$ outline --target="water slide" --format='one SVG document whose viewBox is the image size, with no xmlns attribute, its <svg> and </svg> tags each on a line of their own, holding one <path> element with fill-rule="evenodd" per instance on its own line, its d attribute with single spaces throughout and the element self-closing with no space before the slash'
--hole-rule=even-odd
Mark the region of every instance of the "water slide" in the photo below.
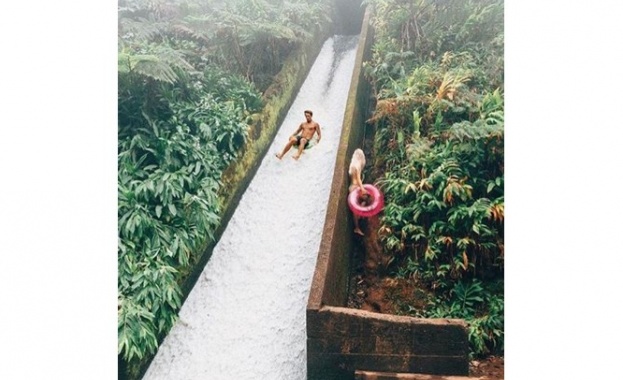
<svg viewBox="0 0 623 380">
<path fill-rule="evenodd" d="M 144 380 L 247 380 L 306 380 L 306 306 L 323 227 L 348 93 L 352 75 L 359 36 L 344 36 L 336 35 L 326 41 L 275 137 L 255 176 L 251 181 L 210 259 L 180 310 L 179 319 L 161 345 L 145 375 Z M 294 148 L 280 160 L 275 157 L 304 118 L 305 109 L 313 110 L 313 119 L 319 123 L 322 131 L 322 141 L 305 152 L 298 161 L 293 159 Z"/>
</svg>

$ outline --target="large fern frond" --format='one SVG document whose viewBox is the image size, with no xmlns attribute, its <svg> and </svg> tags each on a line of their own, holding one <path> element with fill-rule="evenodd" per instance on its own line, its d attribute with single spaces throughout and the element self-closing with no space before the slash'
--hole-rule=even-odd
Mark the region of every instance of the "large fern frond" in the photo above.
<svg viewBox="0 0 623 380">
<path fill-rule="evenodd" d="M 462 142 L 467 141 L 481 139 L 487 137 L 503 137 L 504 131 L 504 127 L 503 123 L 489 124 L 481 120 L 478 120 L 473 123 L 466 121 L 459 122 L 452 125 L 448 131 L 448 136 L 450 140 L 457 140 Z"/>
<path fill-rule="evenodd" d="M 148 41 L 159 35 L 165 33 L 169 28 L 170 23 L 166 22 L 158 21 L 150 17 L 149 19 L 145 18 L 132 19 L 128 18 L 123 18 L 119 20 L 119 32 L 120 38 L 130 38 L 137 41 Z"/>
<path fill-rule="evenodd" d="M 136 53 L 132 51 L 123 51 L 118 54 L 118 71 L 124 73 L 136 73 L 150 78 L 159 81 L 170 83 L 177 81 L 178 76 L 175 70 L 178 69 L 185 71 L 193 70 L 193 66 L 186 61 L 182 52 L 163 45 L 154 46 L 150 45 L 145 46 L 150 48 L 144 53 Z"/>
</svg>

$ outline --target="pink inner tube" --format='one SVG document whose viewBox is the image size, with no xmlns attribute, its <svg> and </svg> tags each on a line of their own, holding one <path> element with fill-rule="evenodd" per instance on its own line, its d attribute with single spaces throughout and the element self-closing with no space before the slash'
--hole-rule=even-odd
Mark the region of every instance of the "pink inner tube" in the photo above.
<svg viewBox="0 0 623 380">
<path fill-rule="evenodd" d="M 361 189 L 357 188 L 350 192 L 348 196 L 348 203 L 349 207 L 353 213 L 361 217 L 368 217 L 373 216 L 377 214 L 382 210 L 384 203 L 383 195 L 378 188 L 373 185 L 369 184 L 364 184 L 363 186 L 366 190 L 372 197 L 372 203 L 367 206 L 362 205 L 358 203 L 358 199 L 360 195 L 360 190 Z"/>
</svg>

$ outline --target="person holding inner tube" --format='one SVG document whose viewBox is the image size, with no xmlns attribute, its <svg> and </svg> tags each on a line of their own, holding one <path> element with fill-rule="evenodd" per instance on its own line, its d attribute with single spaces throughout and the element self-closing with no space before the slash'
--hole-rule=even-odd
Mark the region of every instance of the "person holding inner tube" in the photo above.
<svg viewBox="0 0 623 380">
<path fill-rule="evenodd" d="M 364 187 L 361 176 L 366 162 L 364 153 L 362 149 L 357 148 L 354 152 L 352 156 L 348 171 L 350 178 L 349 193 L 358 188 L 359 188 L 360 192 L 358 200 L 359 204 L 366 206 L 370 204 L 372 200 L 370 195 Z M 364 234 L 360 228 L 359 223 L 361 217 L 355 213 L 353 213 L 354 223 L 354 233 L 363 236 Z"/>
<path fill-rule="evenodd" d="M 292 157 L 296 160 L 299 159 L 303 151 L 309 144 L 315 133 L 318 133 L 318 142 L 320 142 L 321 136 L 321 130 L 319 124 L 312 120 L 313 112 L 310 110 L 304 110 L 306 121 L 301 123 L 296 131 L 291 135 L 282 152 L 275 155 L 279 160 L 289 151 L 292 146 L 298 146 L 298 152 Z"/>
</svg>

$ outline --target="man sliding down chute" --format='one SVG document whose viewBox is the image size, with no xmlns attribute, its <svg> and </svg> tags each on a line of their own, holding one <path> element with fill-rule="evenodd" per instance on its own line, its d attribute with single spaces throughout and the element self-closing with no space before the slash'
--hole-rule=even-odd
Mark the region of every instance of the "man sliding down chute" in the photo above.
<svg viewBox="0 0 623 380">
<path fill-rule="evenodd" d="M 321 138 L 321 132 L 320 125 L 312 119 L 313 112 L 310 110 L 305 110 L 304 113 L 306 120 L 306 122 L 301 123 L 295 132 L 289 137 L 288 141 L 281 152 L 274 155 L 280 160 L 290 149 L 293 145 L 297 147 L 297 153 L 292 157 L 297 160 L 298 160 L 303 151 L 310 148 L 319 142 Z M 314 135 L 318 135 L 316 139 L 314 139 Z M 301 146 L 302 143 L 306 145 Z"/>
</svg>

